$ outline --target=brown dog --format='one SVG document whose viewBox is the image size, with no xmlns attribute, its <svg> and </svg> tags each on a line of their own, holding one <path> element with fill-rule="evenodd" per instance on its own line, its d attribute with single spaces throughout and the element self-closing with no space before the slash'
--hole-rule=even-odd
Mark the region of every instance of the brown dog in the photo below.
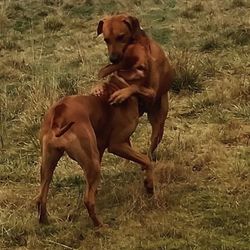
<svg viewBox="0 0 250 250">
<path fill-rule="evenodd" d="M 168 111 L 168 93 L 174 74 L 174 70 L 164 52 L 156 42 L 146 36 L 145 32 L 141 29 L 137 18 L 127 15 L 115 15 L 113 16 L 109 16 L 100 21 L 98 25 L 97 32 L 98 36 L 102 33 L 108 48 L 109 56 L 110 61 L 114 64 L 118 64 L 123 61 L 127 48 L 132 44 L 144 44 L 144 47 L 148 49 L 149 56 L 148 57 L 148 63 L 150 66 L 147 73 L 147 78 L 146 80 L 148 87 L 153 89 L 156 95 L 153 101 L 144 106 L 144 110 L 148 115 L 149 122 L 151 123 L 152 129 L 150 152 L 150 155 L 152 155 L 163 136 L 164 126 Z M 121 102 L 130 96 L 128 93 L 133 94 L 138 90 L 130 90 L 135 86 L 131 85 L 124 90 L 120 90 L 111 97 L 113 103 Z M 134 50 L 135 56 L 141 52 L 135 51 Z"/>
<path fill-rule="evenodd" d="M 117 90 L 122 88 L 127 87 L 126 81 L 118 76 L 113 75 L 110 80 L 105 86 L 103 95 L 99 97 L 91 95 L 87 96 L 78 95 L 65 97 L 53 105 L 49 110 L 45 116 L 44 121 L 41 127 L 40 140 L 42 147 L 41 181 L 40 192 L 37 198 L 37 203 L 40 223 L 47 223 L 47 216 L 46 203 L 50 182 L 57 163 L 65 151 L 73 160 L 78 162 L 85 172 L 87 184 L 86 191 L 84 197 L 84 203 L 95 226 L 99 226 L 103 225 L 101 221 L 96 215 L 95 202 L 97 187 L 100 180 L 100 164 L 104 150 L 108 147 L 108 151 L 129 160 L 139 163 L 146 172 L 146 176 L 144 184 L 148 192 L 153 192 L 153 185 L 152 164 L 147 156 L 137 152 L 131 148 L 130 142 L 129 138 L 136 128 L 139 116 L 137 97 L 133 97 L 129 98 L 121 104 L 112 106 L 108 102 L 110 95 Z M 150 96 L 145 87 L 146 96 Z"/>
</svg>

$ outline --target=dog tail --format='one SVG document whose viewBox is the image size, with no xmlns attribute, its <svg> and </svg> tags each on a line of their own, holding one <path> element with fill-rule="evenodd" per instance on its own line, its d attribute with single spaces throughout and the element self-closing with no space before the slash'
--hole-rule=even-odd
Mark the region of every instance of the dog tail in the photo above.
<svg viewBox="0 0 250 250">
<path fill-rule="evenodd" d="M 51 122 L 51 127 L 55 132 L 55 136 L 58 137 L 62 136 L 63 134 L 69 130 L 74 123 L 73 121 L 67 122 L 63 126 L 63 123 L 65 123 L 64 119 L 62 119 L 62 115 L 64 111 L 65 112 L 67 105 L 63 103 L 60 103 L 62 104 L 58 104 L 54 109 L 54 113 Z"/>
<path fill-rule="evenodd" d="M 58 137 L 62 136 L 65 132 L 69 130 L 74 123 L 75 122 L 70 122 L 68 123 L 61 128 L 55 133 L 55 136 Z"/>
</svg>

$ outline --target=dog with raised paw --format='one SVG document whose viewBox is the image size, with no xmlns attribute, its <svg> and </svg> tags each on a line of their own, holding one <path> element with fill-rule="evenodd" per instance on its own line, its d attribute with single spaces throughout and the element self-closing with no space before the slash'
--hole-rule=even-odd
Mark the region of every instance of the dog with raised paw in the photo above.
<svg viewBox="0 0 250 250">
<path fill-rule="evenodd" d="M 148 68 L 141 68 L 145 77 L 145 82 L 148 88 L 154 90 L 155 96 L 151 101 L 147 101 L 142 105 L 142 112 L 146 112 L 148 116 L 148 119 L 152 127 L 151 142 L 149 151 L 149 155 L 154 158 L 154 152 L 161 140 L 163 135 L 165 122 L 169 108 L 168 103 L 168 94 L 174 75 L 174 70 L 168 58 L 159 44 L 152 39 L 148 37 L 141 27 L 137 18 L 129 15 L 122 14 L 120 15 L 116 15 L 108 16 L 99 22 L 97 29 L 97 35 L 103 34 L 104 40 L 106 42 L 108 50 L 110 62 L 115 66 L 127 61 L 127 54 L 130 54 L 130 58 L 134 57 L 139 58 L 145 56 L 140 54 L 147 54 L 147 60 Z M 132 84 L 126 88 L 128 89 L 119 90 L 112 95 L 112 103 L 120 103 L 125 100 L 130 96 L 138 93 L 139 89 L 134 87 L 136 86 Z M 102 86 L 97 86 L 93 91 L 96 95 L 102 93 Z M 133 49 L 133 46 L 138 46 L 145 48 L 139 50 Z M 126 64 L 128 69 L 130 64 Z"/>
</svg>

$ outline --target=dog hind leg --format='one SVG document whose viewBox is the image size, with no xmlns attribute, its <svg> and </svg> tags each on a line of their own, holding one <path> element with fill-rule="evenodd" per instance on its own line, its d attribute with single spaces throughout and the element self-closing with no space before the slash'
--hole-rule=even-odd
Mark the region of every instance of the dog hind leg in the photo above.
<svg viewBox="0 0 250 250">
<path fill-rule="evenodd" d="M 152 112 L 148 113 L 148 119 L 152 127 L 151 142 L 149 153 L 151 158 L 155 160 L 155 153 L 154 155 L 155 150 L 162 139 L 164 131 L 164 126 L 165 122 L 168 112 L 169 107 L 168 100 L 168 93 L 167 93 L 161 97 L 160 107 L 153 110 Z"/>
<path fill-rule="evenodd" d="M 53 173 L 57 164 L 59 160 L 63 154 L 63 150 L 58 150 L 60 149 L 53 148 L 48 145 L 44 144 L 43 146 L 42 155 L 42 162 L 40 170 L 41 180 L 40 188 L 40 192 L 36 199 L 38 209 L 39 217 L 39 223 L 43 223 L 44 224 L 48 223 L 47 212 L 46 205 L 49 188 L 50 183 L 52 179 Z"/>
<path fill-rule="evenodd" d="M 76 129 L 80 132 L 65 150 L 72 159 L 76 160 L 83 170 L 84 170 L 87 184 L 86 189 L 84 196 L 84 203 L 88 211 L 88 213 L 93 222 L 94 226 L 102 226 L 103 224 L 96 214 L 96 209 L 95 204 L 97 189 L 100 182 L 100 157 L 94 132 L 89 123 L 89 126 L 80 126 Z"/>
</svg>

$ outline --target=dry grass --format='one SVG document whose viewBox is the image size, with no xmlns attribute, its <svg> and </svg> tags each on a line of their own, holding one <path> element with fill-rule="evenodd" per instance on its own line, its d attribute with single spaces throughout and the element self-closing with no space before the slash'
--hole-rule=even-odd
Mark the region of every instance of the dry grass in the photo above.
<svg viewBox="0 0 250 250">
<path fill-rule="evenodd" d="M 85 1 L 22 1 L 1 1 L 0 6 L 0 186 L 0 249 L 249 249 L 250 219 L 249 191 L 250 187 L 250 150 L 250 128 L 249 124 L 250 108 L 249 22 L 247 18 L 249 7 L 247 1 L 173 1 Z M 96 73 L 99 67 L 107 62 L 106 51 L 102 38 L 96 38 L 96 25 L 101 17 L 117 11 L 128 12 L 139 17 L 145 30 L 164 46 L 176 66 L 176 78 L 170 96 L 170 110 L 164 138 L 158 150 L 155 168 L 156 191 L 154 197 L 149 197 L 144 193 L 141 174 L 138 166 L 109 154 L 105 154 L 102 166 L 102 181 L 97 200 L 98 212 L 111 227 L 95 231 L 82 204 L 82 192 L 85 187 L 82 170 L 66 156 L 60 163 L 54 176 L 48 203 L 50 226 L 38 226 L 36 210 L 33 200 L 38 190 L 40 152 L 37 134 L 43 115 L 48 107 L 63 94 L 86 93 L 97 80 Z M 133 145 L 141 150 L 147 149 L 149 142 L 150 126 L 143 116 L 133 137 Z"/>
</svg>

